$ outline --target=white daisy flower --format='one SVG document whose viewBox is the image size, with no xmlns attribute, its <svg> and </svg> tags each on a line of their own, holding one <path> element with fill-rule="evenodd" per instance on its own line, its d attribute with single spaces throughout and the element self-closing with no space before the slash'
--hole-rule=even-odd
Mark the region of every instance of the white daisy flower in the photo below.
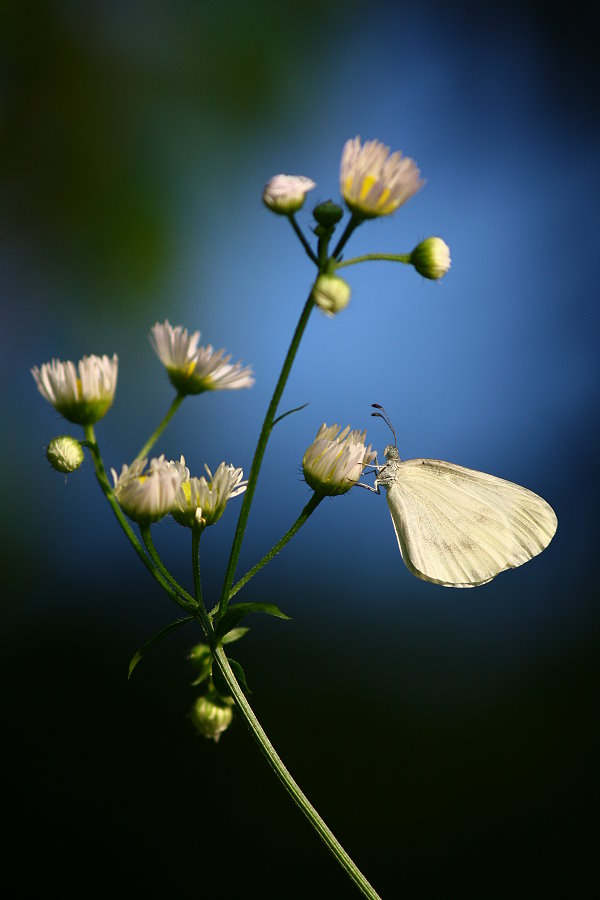
<svg viewBox="0 0 600 900">
<path fill-rule="evenodd" d="M 210 345 L 198 348 L 200 332 L 189 334 L 187 330 L 181 326 L 172 327 L 168 320 L 161 324 L 157 322 L 151 329 L 151 344 L 167 371 L 170 381 L 180 394 L 197 394 L 205 391 L 220 390 L 232 390 L 249 387 L 255 383 L 251 367 L 243 366 L 241 362 L 230 363 L 231 356 L 226 354 L 223 349 L 217 351 Z"/>
<path fill-rule="evenodd" d="M 398 151 L 390 154 L 390 148 L 375 140 L 366 142 L 362 147 L 359 136 L 347 141 L 343 149 L 340 172 L 340 190 L 347 205 L 351 211 L 360 217 L 367 218 L 391 214 L 418 191 L 424 183 L 420 178 L 420 172 L 415 162 Z"/>
<path fill-rule="evenodd" d="M 306 193 L 316 187 L 316 183 L 306 176 L 298 176 L 279 174 L 272 177 L 265 186 L 262 197 L 263 201 L 268 208 L 281 215 L 289 215 L 298 211 L 304 205 Z"/>
<path fill-rule="evenodd" d="M 35 366 L 31 371 L 40 392 L 65 418 L 72 422 L 83 425 L 92 425 L 104 416 L 112 404 L 116 388 L 118 371 L 118 356 L 114 354 L 112 359 L 105 355 L 101 357 L 93 355 L 83 357 L 76 366 L 72 361 L 63 362 L 56 359 L 39 367 Z"/>
<path fill-rule="evenodd" d="M 205 463 L 208 479 L 204 476 L 184 479 L 178 488 L 171 512 L 176 521 L 183 526 L 191 527 L 195 524 L 206 526 L 214 524 L 222 515 L 228 501 L 246 491 L 247 481 L 243 481 L 243 470 L 222 462 L 213 475 Z"/>
<path fill-rule="evenodd" d="M 351 430 L 348 425 L 342 432 L 337 424 L 329 426 L 323 422 L 314 441 L 305 452 L 302 465 L 305 478 L 310 487 L 317 493 L 325 495 L 336 495 L 345 493 L 358 481 L 365 466 L 370 464 L 376 456 L 376 452 L 371 450 L 371 445 L 365 446 L 366 431 Z"/>
<path fill-rule="evenodd" d="M 183 479 L 189 477 L 189 471 L 185 466 L 185 461 L 183 455 L 179 462 L 165 460 L 164 455 L 152 459 L 146 472 L 147 459 L 137 460 L 130 466 L 124 464 L 119 476 L 115 470 L 111 469 L 114 485 L 114 494 L 122 509 L 131 519 L 144 524 L 157 521 L 171 511 L 177 491 Z"/>
<path fill-rule="evenodd" d="M 418 273 L 424 277 L 433 280 L 439 280 L 448 272 L 451 266 L 450 249 L 443 239 L 436 236 L 432 236 L 419 243 L 410 254 L 410 261 Z"/>
</svg>

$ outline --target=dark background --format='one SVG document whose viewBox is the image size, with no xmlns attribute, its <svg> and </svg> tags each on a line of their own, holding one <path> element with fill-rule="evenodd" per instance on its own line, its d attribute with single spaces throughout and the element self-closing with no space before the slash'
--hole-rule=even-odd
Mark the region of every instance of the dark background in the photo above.
<svg viewBox="0 0 600 900">
<path fill-rule="evenodd" d="M 259 718 L 304 790 L 383 897 L 579 896 L 596 854 L 600 618 L 597 604 L 598 194 L 597 37 L 585 5 L 535 5 L 329 3 L 3 3 L 0 10 L 0 267 L 4 310 L 2 334 L 5 595 L 2 631 L 6 874 L 11 896 L 92 896 L 120 892 L 149 896 L 352 897 L 355 891 L 282 791 L 238 720 L 217 746 L 196 737 L 186 716 L 195 695 L 186 654 L 197 636 L 183 631 L 153 651 L 126 682 L 128 659 L 149 636 L 177 614 L 132 555 L 96 488 L 89 462 L 67 482 L 44 463 L 49 438 L 70 429 L 38 395 L 28 369 L 53 357 L 78 360 L 85 352 L 120 354 L 116 405 L 96 430 L 109 466 L 131 460 L 170 402 L 172 391 L 146 340 L 151 325 L 168 317 L 255 366 L 254 389 L 189 399 L 156 448 L 172 457 L 184 453 L 194 473 L 225 460 L 249 469 L 258 429 L 311 278 L 311 268 L 286 224 L 261 207 L 261 186 L 275 172 L 303 173 L 318 181 L 301 223 L 317 199 L 338 198 L 339 155 L 347 137 L 377 138 L 417 159 L 428 185 L 393 217 L 363 226 L 347 252 L 405 252 L 428 234 L 441 234 L 452 247 L 453 269 L 440 285 L 424 282 L 406 267 L 370 264 L 345 272 L 354 290 L 350 307 L 334 320 L 313 315 L 282 405 L 311 404 L 276 429 L 267 454 L 239 567 L 247 570 L 295 519 L 309 494 L 298 473 L 302 454 L 322 421 L 366 427 L 380 454 L 389 438 L 382 424 L 368 418 L 370 402 L 385 403 L 397 430 L 401 455 L 450 459 L 522 483 L 549 499 L 559 515 L 558 534 L 545 554 L 475 591 L 450 591 L 412 579 L 400 561 L 385 500 L 359 490 L 323 505 L 286 551 L 248 586 L 243 599 L 276 601 L 294 621 L 259 619 L 235 653 L 244 663 Z M 204 537 L 203 575 L 211 600 L 219 588 L 240 501 Z M 188 535 L 171 522 L 156 527 L 156 542 L 170 566 L 189 586 Z"/>
</svg>

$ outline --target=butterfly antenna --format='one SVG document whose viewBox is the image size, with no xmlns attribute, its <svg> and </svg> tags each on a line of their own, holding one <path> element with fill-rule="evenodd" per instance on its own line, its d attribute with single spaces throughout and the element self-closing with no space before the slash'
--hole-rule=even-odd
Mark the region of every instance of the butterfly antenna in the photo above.
<svg viewBox="0 0 600 900">
<path fill-rule="evenodd" d="M 397 439 L 395 431 L 392 425 L 388 415 L 383 407 L 380 404 L 374 403 L 371 406 L 380 411 L 371 413 L 372 416 L 382 418 L 387 425 L 390 429 L 394 437 L 394 446 L 397 447 Z"/>
</svg>

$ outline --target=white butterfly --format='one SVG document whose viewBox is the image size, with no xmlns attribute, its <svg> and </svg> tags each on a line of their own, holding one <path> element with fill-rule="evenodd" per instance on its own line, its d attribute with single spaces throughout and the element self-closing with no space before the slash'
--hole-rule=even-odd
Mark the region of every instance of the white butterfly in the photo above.
<svg viewBox="0 0 600 900">
<path fill-rule="evenodd" d="M 386 464 L 377 468 L 374 491 L 384 487 L 402 558 L 410 571 L 421 579 L 449 587 L 470 587 L 485 584 L 504 570 L 522 565 L 548 546 L 557 529 L 557 519 L 553 510 L 545 500 L 526 488 L 497 477 L 448 462 L 432 459 L 414 459 L 401 461 L 396 445 L 384 449 Z M 387 416 L 381 416 L 391 427 Z"/>
</svg>

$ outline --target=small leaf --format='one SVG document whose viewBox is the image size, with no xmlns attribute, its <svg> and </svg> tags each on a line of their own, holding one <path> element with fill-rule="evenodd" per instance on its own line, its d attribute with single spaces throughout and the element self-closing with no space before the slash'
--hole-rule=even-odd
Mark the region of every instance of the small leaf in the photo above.
<svg viewBox="0 0 600 900">
<path fill-rule="evenodd" d="M 310 403 L 305 403 L 305 404 L 287 411 L 276 418 L 273 422 L 271 427 L 273 427 L 286 417 L 307 407 Z"/>
<path fill-rule="evenodd" d="M 170 623 L 154 635 L 146 642 L 142 646 L 134 655 L 130 662 L 128 672 L 128 679 L 130 678 L 137 665 L 148 650 L 157 643 L 164 639 L 167 635 L 188 623 L 195 620 L 195 616 L 188 617 L 176 620 Z"/>
<path fill-rule="evenodd" d="M 230 658 L 229 662 L 240 685 L 245 694 L 251 693 L 247 683 L 245 673 L 240 663 L 235 660 Z"/>
<path fill-rule="evenodd" d="M 216 637 L 221 638 L 233 629 L 246 616 L 252 613 L 263 613 L 287 620 L 291 618 L 285 614 L 274 604 L 270 603 L 250 602 L 238 603 L 230 606 L 224 616 L 216 625 Z"/>
<path fill-rule="evenodd" d="M 215 659 L 212 668 L 212 678 L 214 687 L 222 698 L 227 698 L 231 697 L 231 691 Z M 228 658 L 229 663 L 240 686 L 245 694 L 251 693 L 248 686 L 244 670 L 240 663 L 233 659 Z"/>
<path fill-rule="evenodd" d="M 243 637 L 250 629 L 246 627 L 239 627 L 232 629 L 226 634 L 222 637 L 222 643 L 225 644 L 233 643 Z"/>
<path fill-rule="evenodd" d="M 212 666 L 212 678 L 214 686 L 219 695 L 224 698 L 228 698 L 231 697 L 231 693 L 226 681 L 215 659 Z"/>
</svg>

